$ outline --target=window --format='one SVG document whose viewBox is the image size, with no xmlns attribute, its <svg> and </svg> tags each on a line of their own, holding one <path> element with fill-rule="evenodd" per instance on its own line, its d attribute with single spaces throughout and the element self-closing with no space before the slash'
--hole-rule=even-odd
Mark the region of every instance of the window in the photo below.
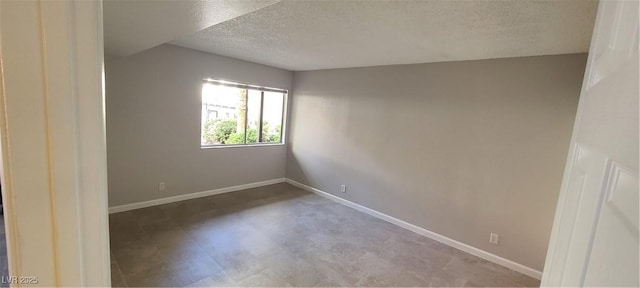
<svg viewBox="0 0 640 288">
<path fill-rule="evenodd" d="M 216 80 L 204 80 L 202 90 L 201 137 L 201 146 L 261 144 L 270 144 L 283 143 L 282 127 L 284 123 L 284 112 L 287 90 L 268 88 Z"/>
</svg>

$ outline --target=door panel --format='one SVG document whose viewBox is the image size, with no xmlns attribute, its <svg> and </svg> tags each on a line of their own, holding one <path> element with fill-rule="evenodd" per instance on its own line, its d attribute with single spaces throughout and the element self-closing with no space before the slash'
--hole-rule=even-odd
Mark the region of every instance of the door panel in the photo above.
<svg viewBox="0 0 640 288">
<path fill-rule="evenodd" d="M 622 166 L 614 161 L 609 161 L 603 189 L 603 196 L 599 207 L 598 222 L 594 228 L 592 249 L 586 272 L 584 284 L 588 286 L 618 286 L 635 285 L 632 280 L 637 280 L 639 267 L 638 260 L 638 193 L 638 180 L 637 173 L 632 170 Z M 628 257 L 633 254 L 637 257 Z"/>
</svg>

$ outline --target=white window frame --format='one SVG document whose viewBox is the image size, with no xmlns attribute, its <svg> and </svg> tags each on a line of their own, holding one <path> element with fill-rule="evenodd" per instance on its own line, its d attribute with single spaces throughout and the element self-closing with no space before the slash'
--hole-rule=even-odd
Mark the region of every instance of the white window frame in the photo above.
<svg viewBox="0 0 640 288">
<path fill-rule="evenodd" d="M 242 83 L 239 82 L 208 78 L 203 80 L 202 85 L 209 84 L 252 90 L 257 90 L 261 92 L 261 101 L 264 101 L 264 92 L 272 92 L 283 93 L 283 102 L 282 113 L 280 142 L 276 143 L 260 143 L 262 142 L 255 143 L 233 144 L 214 144 L 202 145 L 202 126 L 201 128 L 200 143 L 201 149 L 209 149 L 213 148 L 217 149 L 222 148 L 232 148 L 249 147 L 272 146 L 281 146 L 286 144 L 286 130 L 287 122 L 288 100 L 289 93 L 287 89 L 283 89 Z M 262 126 L 262 115 L 264 106 L 261 102 L 260 121 L 258 128 L 258 137 L 261 138 Z M 200 96 L 202 105 L 202 93 Z M 201 114 L 199 118 L 203 118 Z M 200 123 L 202 123 L 202 119 L 200 119 Z M 248 115 L 248 109 L 246 114 Z"/>
</svg>

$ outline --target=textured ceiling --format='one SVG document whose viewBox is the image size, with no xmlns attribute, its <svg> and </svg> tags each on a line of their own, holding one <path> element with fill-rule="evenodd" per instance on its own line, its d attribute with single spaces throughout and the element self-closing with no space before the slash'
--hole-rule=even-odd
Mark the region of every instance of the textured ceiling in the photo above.
<svg viewBox="0 0 640 288">
<path fill-rule="evenodd" d="M 289 1 L 285 0 L 191 34 L 176 38 L 172 44 L 291 70 L 306 70 L 383 65 L 481 59 L 587 52 L 595 16 L 597 1 L 585 0 L 552 0 L 548 1 L 528 0 L 488 0 L 364 1 L 351 0 L 327 1 Z"/>
<path fill-rule="evenodd" d="M 127 56 L 172 40 L 180 36 L 189 34 L 278 2 L 280 0 L 217 0 L 213 1 L 201 0 L 158 0 L 154 1 L 144 0 L 105 0 L 103 5 L 104 21 L 105 53 L 114 55 Z"/>
</svg>

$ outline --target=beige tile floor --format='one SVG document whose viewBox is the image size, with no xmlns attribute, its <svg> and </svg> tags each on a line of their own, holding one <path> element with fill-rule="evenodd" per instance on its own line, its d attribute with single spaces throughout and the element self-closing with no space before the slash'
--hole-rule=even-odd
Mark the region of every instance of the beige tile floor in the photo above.
<svg viewBox="0 0 640 288">
<path fill-rule="evenodd" d="M 539 286 L 538 280 L 499 266 L 365 214 L 289 185 L 284 183 L 125 212 L 110 215 L 112 286 L 370 286 Z"/>
</svg>

